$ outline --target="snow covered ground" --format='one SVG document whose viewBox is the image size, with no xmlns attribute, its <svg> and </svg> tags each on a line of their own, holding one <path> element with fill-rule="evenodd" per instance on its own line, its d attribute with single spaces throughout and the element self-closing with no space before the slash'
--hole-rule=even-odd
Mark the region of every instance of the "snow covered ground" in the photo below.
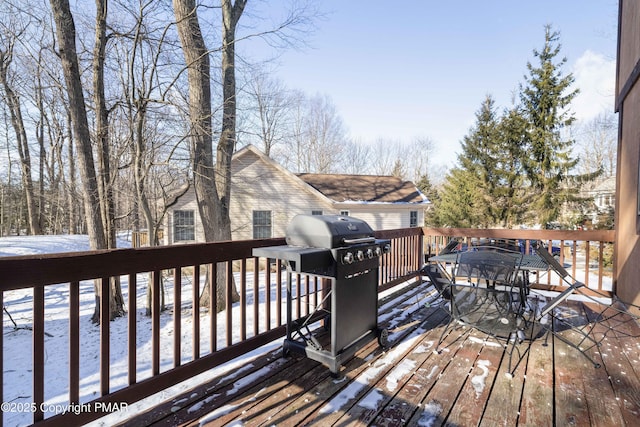
<svg viewBox="0 0 640 427">
<path fill-rule="evenodd" d="M 23 289 L 4 292 L 5 311 L 3 316 L 4 360 L 3 401 L 11 404 L 3 414 L 5 426 L 22 426 L 33 422 L 30 407 L 32 400 L 32 289 Z M 68 351 L 69 287 L 67 283 L 45 287 L 45 417 L 64 411 L 68 401 Z M 99 327 L 90 322 L 94 307 L 93 281 L 87 281 L 80 284 L 80 349 L 80 404 L 99 397 Z M 0 256 L 5 256 L 84 251 L 89 249 L 87 236 L 29 236 L 0 238 Z M 258 355 L 271 351 L 281 345 L 280 339 L 257 351 L 149 398 L 139 404 L 129 406 L 128 410 L 102 419 L 94 424 L 110 425 L 117 419 L 158 404 L 211 378 L 245 365 Z M 139 274 L 137 282 L 138 307 L 137 320 L 137 381 L 151 376 L 151 318 L 145 317 L 147 274 Z M 110 322 L 110 361 L 110 391 L 127 386 L 127 318 L 123 317 Z M 192 320 L 190 306 L 192 288 L 188 278 L 184 278 L 182 292 L 182 363 L 192 361 Z M 173 316 L 171 310 L 161 314 L 161 372 L 173 367 Z M 206 311 L 200 324 L 201 356 L 210 352 L 208 317 Z M 226 347 L 226 312 L 219 313 L 218 349 Z M 165 280 L 166 304 L 172 306 L 173 287 L 171 280 Z M 252 289 L 247 289 L 247 301 L 250 305 L 256 297 L 264 303 L 264 287 L 261 283 L 260 296 L 253 296 Z M 128 278 L 122 276 L 122 288 L 125 301 L 128 297 Z M 272 298 L 272 325 L 276 324 L 275 293 Z M 239 328 L 234 328 L 232 342 L 240 342 Z M 240 325 L 239 310 L 234 310 L 233 325 Z M 253 310 L 247 310 L 247 325 L 253 324 Z M 119 240 L 118 247 L 130 247 L 129 241 Z M 261 318 L 261 330 L 266 329 Z"/>
</svg>

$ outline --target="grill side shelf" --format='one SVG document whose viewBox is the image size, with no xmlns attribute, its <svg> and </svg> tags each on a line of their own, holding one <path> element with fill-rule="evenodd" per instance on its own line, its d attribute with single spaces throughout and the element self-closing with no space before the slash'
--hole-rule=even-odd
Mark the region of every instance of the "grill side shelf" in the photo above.
<svg viewBox="0 0 640 427">
<path fill-rule="evenodd" d="M 253 256 L 260 257 L 273 258 L 288 261 L 292 271 L 300 273 L 319 274 L 331 276 L 327 270 L 329 268 L 334 268 L 334 262 L 332 254 L 329 249 L 321 248 L 309 248 L 285 245 L 274 246 L 254 248 L 252 252 Z"/>
</svg>

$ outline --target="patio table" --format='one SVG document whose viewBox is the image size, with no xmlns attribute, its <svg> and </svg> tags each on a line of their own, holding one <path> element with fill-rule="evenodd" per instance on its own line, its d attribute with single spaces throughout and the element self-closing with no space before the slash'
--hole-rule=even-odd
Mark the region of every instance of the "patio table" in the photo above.
<svg viewBox="0 0 640 427">
<path fill-rule="evenodd" d="M 437 255 L 428 258 L 429 263 L 441 265 L 436 270 L 446 270 L 446 264 L 450 266 L 450 278 L 444 279 L 441 285 L 443 294 L 451 302 L 445 306 L 452 317 L 440 340 L 438 348 L 447 330 L 459 323 L 466 324 L 495 338 L 510 341 L 509 366 L 513 367 L 511 357 L 516 350 L 522 356 L 516 345 L 527 338 L 530 342 L 540 328 L 536 326 L 527 307 L 530 287 L 529 274 L 546 271 L 550 268 L 543 258 L 535 254 L 524 254 L 499 248 L 487 247 L 483 249 Z"/>
<path fill-rule="evenodd" d="M 549 264 L 540 256 L 536 254 L 523 254 L 520 259 L 519 270 L 522 274 L 522 296 L 525 297 L 529 294 L 530 280 L 530 274 L 535 274 L 548 271 L 550 268 Z M 452 265 L 456 263 L 460 252 L 456 252 L 437 255 L 427 258 L 429 262 L 434 262 L 445 265 L 448 264 Z"/>
<path fill-rule="evenodd" d="M 549 265 L 545 261 L 543 258 L 536 254 L 524 254 L 522 258 L 520 265 L 520 270 L 526 270 L 530 272 L 541 271 L 546 271 L 549 269 Z M 457 257 L 459 253 L 447 253 L 449 254 L 437 255 L 428 258 L 428 261 L 432 262 L 436 262 L 446 264 L 453 264 L 457 261 Z"/>
</svg>

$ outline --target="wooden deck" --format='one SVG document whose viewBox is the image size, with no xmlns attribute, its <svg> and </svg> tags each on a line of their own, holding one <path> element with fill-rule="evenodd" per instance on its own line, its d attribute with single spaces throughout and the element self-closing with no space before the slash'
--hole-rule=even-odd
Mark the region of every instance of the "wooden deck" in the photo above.
<svg viewBox="0 0 640 427">
<path fill-rule="evenodd" d="M 602 343 L 588 353 L 603 366 L 597 368 L 583 355 L 559 339 L 549 336 L 520 344 L 521 358 L 514 354 L 515 371 L 509 376 L 509 352 L 496 341 L 476 331 L 469 333 L 463 328 L 457 328 L 447 335 L 440 352 L 433 351 L 448 320 L 439 300 L 432 301 L 433 290 L 427 282 L 399 296 L 392 296 L 382 302 L 379 312 L 379 325 L 390 330 L 390 347 L 383 351 L 374 340 L 364 347 L 342 369 L 337 378 L 332 377 L 328 369 L 316 362 L 297 356 L 282 359 L 280 350 L 266 354 L 239 369 L 174 399 L 128 422 L 129 425 L 283 426 L 316 425 L 428 426 L 517 425 L 553 426 L 637 426 L 640 420 L 640 328 L 635 321 L 625 322 L 615 319 L 617 332 L 603 335 L 605 325 L 596 324 L 593 333 Z M 592 311 L 582 303 L 571 302 L 571 308 L 577 316 L 571 321 L 588 325 Z M 561 333 L 569 339 L 574 332 L 568 330 Z"/>
</svg>

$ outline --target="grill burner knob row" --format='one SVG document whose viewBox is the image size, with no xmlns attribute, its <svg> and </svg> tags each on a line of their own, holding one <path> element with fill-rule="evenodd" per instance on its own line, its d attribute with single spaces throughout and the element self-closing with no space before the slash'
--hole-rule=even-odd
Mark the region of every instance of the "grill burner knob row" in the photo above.
<svg viewBox="0 0 640 427">
<path fill-rule="evenodd" d="M 346 264 L 352 264 L 354 261 L 354 256 L 352 252 L 347 252 L 344 256 L 343 258 L 343 262 Z"/>
</svg>

